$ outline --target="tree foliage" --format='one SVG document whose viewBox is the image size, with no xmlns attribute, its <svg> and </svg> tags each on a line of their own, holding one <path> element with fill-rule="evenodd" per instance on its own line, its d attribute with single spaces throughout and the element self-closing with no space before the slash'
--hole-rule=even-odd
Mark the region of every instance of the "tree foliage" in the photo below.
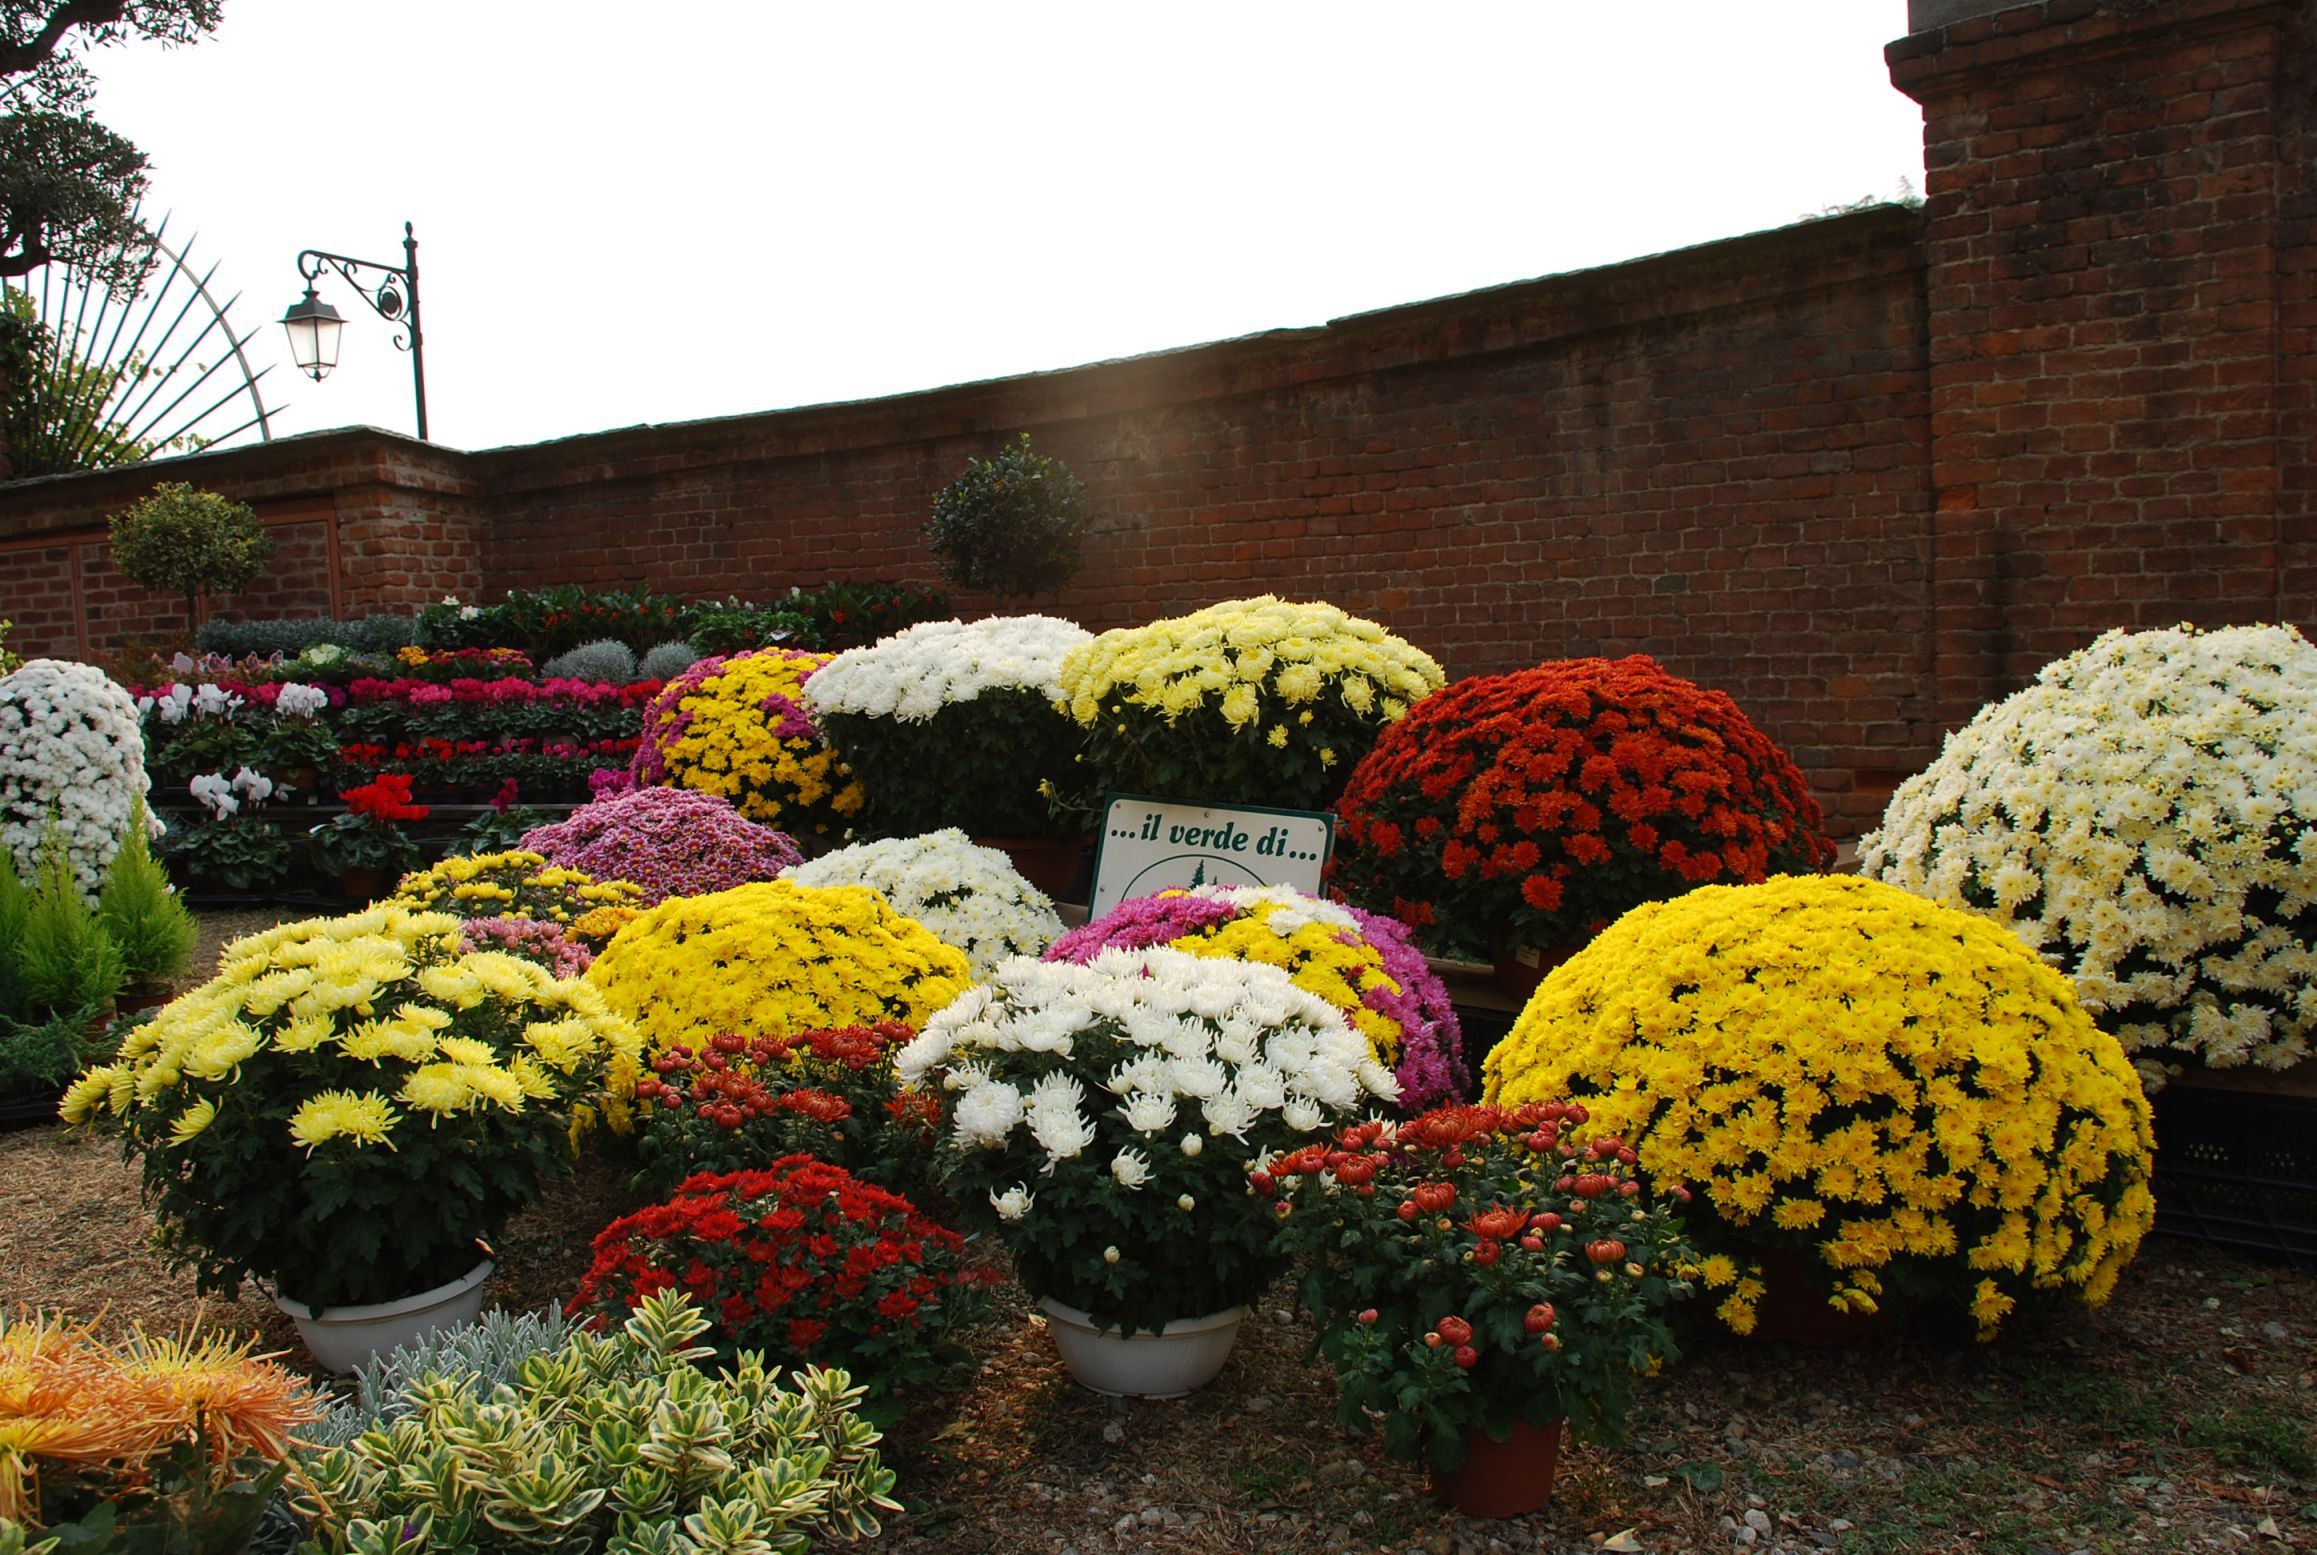
<svg viewBox="0 0 2317 1555">
<path fill-rule="evenodd" d="M 10 111 L 0 115 L 0 276 L 23 275 L 57 260 L 118 284 L 137 279 L 150 238 L 135 212 L 146 185 L 147 158 L 131 142 L 97 122 L 91 111 L 95 83 L 85 57 L 91 49 L 139 39 L 170 45 L 192 43 L 216 29 L 223 0 L 0 0 L 0 99 Z"/>
<path fill-rule="evenodd" d="M 196 599 L 206 593 L 232 593 L 257 578 L 274 547 L 249 506 L 181 482 L 162 482 L 146 497 L 108 521 L 114 565 L 135 584 L 159 592 L 175 592 L 186 600 L 189 630 L 195 618 Z"/>
<path fill-rule="evenodd" d="M 1062 462 L 1034 453 L 1026 433 L 991 459 L 970 461 L 965 472 L 935 496 L 927 532 L 945 578 L 955 586 L 1028 596 L 1060 589 L 1079 570 L 1081 545 L 1088 519 L 1083 486 Z"/>
</svg>

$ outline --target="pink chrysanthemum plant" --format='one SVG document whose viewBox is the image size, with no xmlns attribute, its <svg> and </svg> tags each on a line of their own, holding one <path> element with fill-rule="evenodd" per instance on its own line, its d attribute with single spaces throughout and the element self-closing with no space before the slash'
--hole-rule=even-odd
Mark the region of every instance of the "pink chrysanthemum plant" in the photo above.
<svg viewBox="0 0 2317 1555">
<path fill-rule="evenodd" d="M 641 889 L 643 906 L 655 905 L 671 896 L 699 896 L 775 878 L 802 859 L 799 849 L 787 834 L 747 819 L 725 798 L 687 788 L 645 787 L 597 799 L 561 821 L 529 830 L 517 846 L 596 878 L 628 881 Z"/>
</svg>

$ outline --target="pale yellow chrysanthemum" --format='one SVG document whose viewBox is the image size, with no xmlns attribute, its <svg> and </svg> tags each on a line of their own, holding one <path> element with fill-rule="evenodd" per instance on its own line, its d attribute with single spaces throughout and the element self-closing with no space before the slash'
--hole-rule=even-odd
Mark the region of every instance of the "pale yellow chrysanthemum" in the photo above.
<svg viewBox="0 0 2317 1555">
<path fill-rule="evenodd" d="M 214 1121 L 217 1110 L 215 1102 L 208 1098 L 202 1098 L 187 1108 L 172 1125 L 168 1141 L 174 1145 L 184 1146 L 200 1134 Z"/>
<path fill-rule="evenodd" d="M 265 1046 L 265 1039 L 258 1031 L 237 1022 L 204 1037 L 182 1065 L 185 1073 L 199 1079 L 222 1080 L 232 1075 L 238 1066 L 258 1053 Z"/>
<path fill-rule="evenodd" d="M 60 1102 L 58 1117 L 67 1124 L 78 1125 L 87 1122 L 101 1106 L 108 1104 L 115 1093 L 115 1081 L 127 1077 L 127 1066 L 118 1063 L 91 1067 L 68 1086 Z M 113 1106 L 112 1111 L 119 1112 L 121 1108 Z"/>
<path fill-rule="evenodd" d="M 452 1037 L 440 1039 L 436 1045 L 441 1058 L 454 1064 L 490 1065 L 497 1062 L 498 1052 L 488 1043 L 474 1038 Z"/>
<path fill-rule="evenodd" d="M 288 1126 L 292 1140 L 310 1151 L 333 1139 L 344 1138 L 357 1145 L 386 1144 L 391 1148 L 391 1133 L 397 1118 L 387 1098 L 375 1092 L 335 1090 L 308 1099 L 293 1113 Z"/>
<path fill-rule="evenodd" d="M 472 1103 L 474 1095 L 461 1066 L 445 1063 L 435 1063 L 419 1068 L 406 1077 L 399 1094 L 402 1102 L 415 1110 L 442 1115 L 466 1110 Z"/>
</svg>

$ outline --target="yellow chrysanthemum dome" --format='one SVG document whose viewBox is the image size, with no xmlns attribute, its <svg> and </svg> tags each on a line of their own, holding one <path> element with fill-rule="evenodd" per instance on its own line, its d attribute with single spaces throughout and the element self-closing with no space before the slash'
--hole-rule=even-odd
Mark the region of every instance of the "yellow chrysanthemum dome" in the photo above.
<svg viewBox="0 0 2317 1555">
<path fill-rule="evenodd" d="M 701 896 L 671 898 L 624 926 L 586 974 L 613 1009 L 629 1018 L 653 1053 L 683 1042 L 698 1052 L 718 1033 L 771 1036 L 894 1020 L 916 1027 L 973 983 L 967 958 L 863 886 L 809 888 L 784 879 Z"/>
<path fill-rule="evenodd" d="M 2122 1048 L 2083 1012 L 2068 981 L 1987 920 L 1857 877 L 1781 877 L 1758 885 L 1708 888 L 1632 910 L 1548 978 L 1484 1066 L 1485 1099 L 1506 1104 L 1570 1097 L 1589 1107 L 1592 1133 L 1621 1135 L 1654 1183 L 1698 1189 L 1698 1244 L 1731 1255 L 1708 1266 L 1726 1323 L 1750 1332 L 1762 1285 L 1741 1267 L 1764 1250 L 1808 1253 L 1825 1269 L 1834 1306 L 1865 1312 L 1893 1290 L 1925 1308 L 1962 1307 L 1987 1339 L 2022 1297 L 2052 1290 L 2101 1304 L 2152 1222 L 2150 1108 Z"/>
</svg>

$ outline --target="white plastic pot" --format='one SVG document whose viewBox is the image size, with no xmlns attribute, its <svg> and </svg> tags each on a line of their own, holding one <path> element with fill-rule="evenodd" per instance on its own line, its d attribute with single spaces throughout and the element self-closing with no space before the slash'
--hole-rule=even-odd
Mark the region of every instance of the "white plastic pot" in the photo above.
<svg viewBox="0 0 2317 1555">
<path fill-rule="evenodd" d="M 484 1283 L 495 1265 L 486 1258 L 461 1278 L 429 1291 L 387 1303 L 312 1309 L 293 1299 L 275 1295 L 275 1304 L 292 1318 L 304 1342 L 320 1366 L 343 1374 L 434 1331 L 475 1322 L 481 1314 Z"/>
<path fill-rule="evenodd" d="M 1064 1365 L 1075 1380 L 1092 1391 L 1111 1396 L 1169 1398 L 1185 1396 L 1213 1380 L 1228 1359 L 1247 1308 L 1243 1305 L 1203 1317 L 1171 1320 L 1157 1333 L 1141 1331 L 1128 1338 L 1114 1328 L 1097 1328 L 1089 1314 L 1043 1296 L 1038 1303 L 1049 1319 L 1048 1327 Z"/>
</svg>

